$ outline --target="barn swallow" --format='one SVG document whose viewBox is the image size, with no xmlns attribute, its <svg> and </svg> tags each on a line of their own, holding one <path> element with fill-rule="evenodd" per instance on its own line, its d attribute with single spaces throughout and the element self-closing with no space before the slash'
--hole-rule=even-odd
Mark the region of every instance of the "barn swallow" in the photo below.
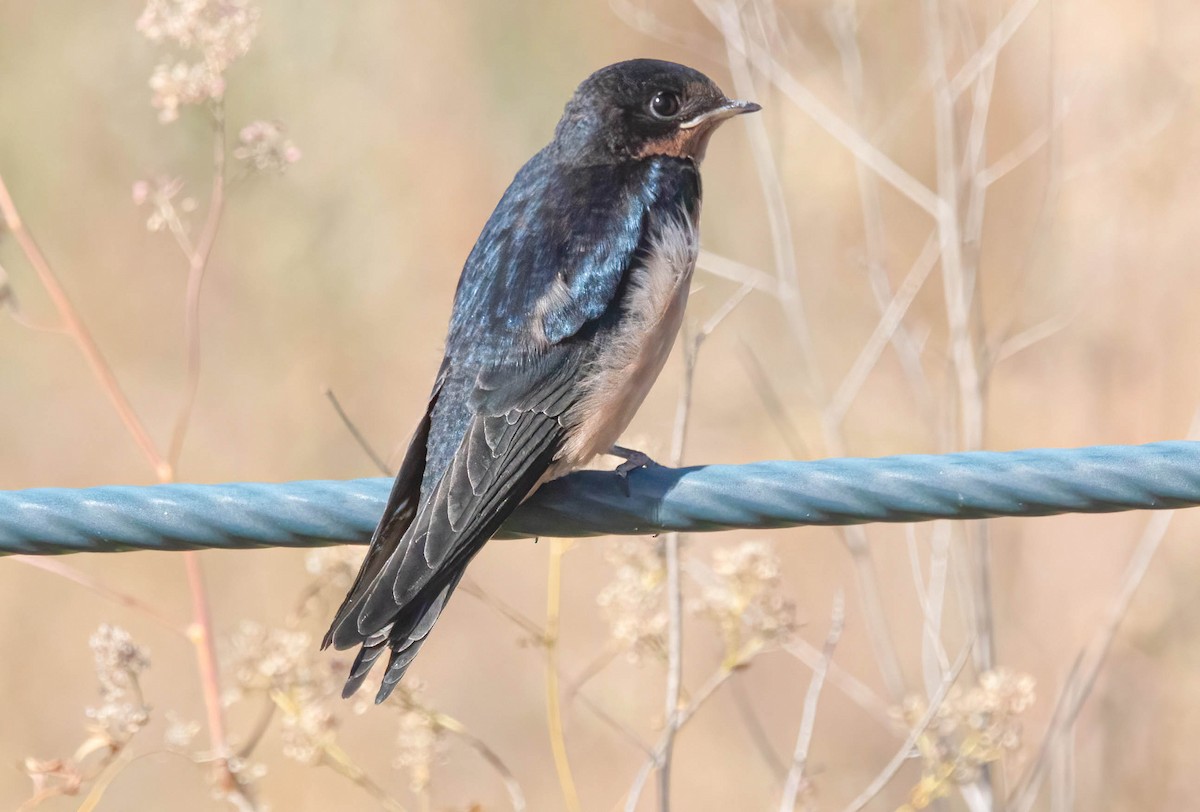
<svg viewBox="0 0 1200 812">
<path fill-rule="evenodd" d="M 701 190 L 699 167 L 713 131 L 727 118 L 761 109 L 756 103 L 728 99 L 710 79 L 694 69 L 668 62 L 640 58 L 603 68 L 584 80 L 567 104 L 550 143 L 521 168 L 491 215 L 466 262 L 457 287 L 443 359 L 423 417 L 412 438 L 362 566 L 322 643 L 341 649 L 360 646 L 342 695 L 353 695 L 384 651 L 390 655 L 376 702 L 386 699 L 409 667 L 470 562 L 511 513 L 539 484 L 578 469 L 601 453 L 631 454 L 615 444 L 660 372 L 678 333 L 697 256 Z"/>
</svg>

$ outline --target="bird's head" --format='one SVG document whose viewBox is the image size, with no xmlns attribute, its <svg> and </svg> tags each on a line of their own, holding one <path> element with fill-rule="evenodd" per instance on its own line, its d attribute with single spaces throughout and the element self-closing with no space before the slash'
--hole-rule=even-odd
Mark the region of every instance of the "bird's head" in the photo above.
<svg viewBox="0 0 1200 812">
<path fill-rule="evenodd" d="M 582 82 L 567 105 L 556 130 L 554 146 L 568 160 L 591 163 L 637 160 L 657 155 L 702 160 L 709 138 L 721 122 L 733 116 L 761 109 L 758 103 L 730 100 L 705 74 L 680 64 L 650 59 L 637 59 L 608 66 L 594 73 Z"/>
</svg>

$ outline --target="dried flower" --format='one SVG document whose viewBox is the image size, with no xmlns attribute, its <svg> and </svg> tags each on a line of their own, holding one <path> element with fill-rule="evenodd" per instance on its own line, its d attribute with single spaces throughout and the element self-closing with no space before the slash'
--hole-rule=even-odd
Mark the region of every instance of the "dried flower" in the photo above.
<svg viewBox="0 0 1200 812">
<path fill-rule="evenodd" d="M 195 209 L 195 201 L 189 197 L 185 197 L 176 205 L 176 197 L 185 189 L 182 179 L 161 175 L 156 177 L 153 181 L 139 180 L 133 184 L 131 194 L 134 204 L 140 207 L 149 203 L 151 210 L 146 222 L 146 228 L 153 233 L 168 228 L 180 235 L 187 234 L 188 227 L 180 212 L 187 213 Z"/>
<path fill-rule="evenodd" d="M 150 41 L 167 47 L 170 52 L 154 69 L 149 84 L 154 93 L 152 103 L 164 123 L 178 119 L 180 106 L 222 98 L 225 88 L 224 73 L 231 64 L 247 52 L 257 32 L 261 10 L 248 0 L 149 0 L 134 27 Z"/>
<path fill-rule="evenodd" d="M 431 779 L 433 766 L 440 760 L 446 750 L 445 731 L 438 713 L 423 703 L 419 697 L 424 685 L 414 680 L 410 685 L 402 685 L 397 693 L 401 713 L 397 740 L 398 752 L 393 765 L 408 772 L 410 788 L 415 792 L 421 792 L 427 787 Z"/>
<path fill-rule="evenodd" d="M 694 562 L 688 568 L 702 588 L 700 597 L 690 602 L 689 608 L 695 613 L 712 618 L 720 627 L 728 658 L 739 658 L 746 647 L 778 642 L 790 635 L 795 625 L 793 603 L 782 595 L 779 559 L 770 544 L 762 541 L 749 541 L 730 547 L 721 547 L 714 550 L 709 568 Z"/>
<path fill-rule="evenodd" d="M 257 623 L 243 621 L 229 640 L 230 660 L 237 688 L 225 698 L 232 702 L 247 693 L 266 693 L 283 713 L 282 729 L 285 755 L 304 763 L 313 763 L 334 738 L 337 722 L 331 703 L 339 688 L 335 669 L 341 666 L 330 658 L 320 658 L 310 635 L 306 632 L 282 629 L 268 629 Z"/>
<path fill-rule="evenodd" d="M 612 636 L 628 653 L 629 657 L 635 661 L 647 653 L 661 653 L 664 648 L 664 638 L 668 621 L 665 605 L 665 588 L 666 568 L 661 543 L 635 539 L 613 541 L 605 547 L 605 557 L 615 568 L 613 580 L 600 592 L 597 601 L 609 621 Z"/>
<path fill-rule="evenodd" d="M 121 628 L 104 624 L 90 637 L 89 644 L 92 650 L 103 701 L 99 707 L 86 709 L 87 716 L 92 720 L 90 727 L 94 735 L 105 737 L 110 747 L 123 744 L 148 722 L 150 709 L 143 700 L 138 678 L 150 665 L 146 650 L 134 644 L 129 633 Z"/>
<path fill-rule="evenodd" d="M 239 146 L 235 148 L 233 154 L 235 158 L 246 163 L 251 170 L 261 172 L 283 172 L 289 166 L 299 161 L 302 152 L 287 138 L 282 123 L 259 120 L 251 123 L 242 128 L 239 134 Z"/>
<path fill-rule="evenodd" d="M 168 747 L 183 749 L 187 748 L 201 729 L 199 722 L 192 720 L 183 719 L 173 712 L 169 710 L 166 714 L 167 728 L 164 734 L 164 740 Z"/>
<path fill-rule="evenodd" d="M 956 686 L 949 691 L 918 743 L 923 762 L 922 778 L 912 790 L 907 808 L 911 810 L 925 809 L 936 799 L 946 796 L 953 786 L 972 783 L 978 779 L 981 768 L 1019 750 L 1021 742 L 1021 716 L 1035 702 L 1035 680 L 1029 675 L 1002 668 L 981 673 L 978 685 L 964 691 Z M 924 698 L 915 695 L 907 698 L 895 715 L 909 725 L 914 725 L 927 713 L 928 705 Z"/>
</svg>

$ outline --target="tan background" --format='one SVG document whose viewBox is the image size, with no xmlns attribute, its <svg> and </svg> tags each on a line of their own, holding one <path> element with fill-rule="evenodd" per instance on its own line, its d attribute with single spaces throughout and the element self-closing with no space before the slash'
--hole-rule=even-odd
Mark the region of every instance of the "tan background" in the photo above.
<svg viewBox="0 0 1200 812">
<path fill-rule="evenodd" d="M 257 42 L 227 74 L 230 130 L 258 117 L 283 120 L 304 157 L 281 178 L 256 178 L 232 192 L 202 300 L 204 373 L 179 475 L 188 482 L 341 478 L 375 474 L 320 392 L 332 385 L 366 436 L 385 452 L 407 438 L 435 370 L 457 272 L 485 218 L 519 165 L 545 142 L 573 86 L 597 66 L 642 54 L 690 62 L 733 92 L 720 35 L 688 2 L 656 2 L 654 12 L 701 43 L 691 51 L 636 31 L 605 3 L 266 3 Z M 1062 113 L 1050 143 L 991 189 L 986 210 L 979 285 L 985 334 L 994 342 L 1061 316 L 1060 330 L 996 366 L 988 393 L 988 449 L 1180 439 L 1200 401 L 1198 240 L 1200 8 L 1187 0 L 1066 2 L 1039 5 L 1000 56 L 987 132 L 991 161 L 1046 125 L 1052 95 Z M 165 127 L 156 121 L 146 84 L 156 53 L 134 30 L 138 4 L 72 2 L 0 3 L 0 170 L 24 216 L 160 444 L 164 444 L 182 394 L 184 265 L 175 246 L 129 201 L 132 182 L 162 172 L 181 175 L 203 203 L 207 180 L 207 124 L 195 109 Z M 1183 513 L 1176 520 L 1134 603 L 1076 733 L 1078 809 L 1185 809 L 1200 792 L 1197 515 Z M 97 696 L 86 639 L 101 621 L 121 624 L 152 652 L 144 687 L 156 714 L 134 751 L 158 748 L 164 711 L 204 719 L 192 648 L 182 638 L 89 590 L 16 562 L 0 560 L 0 807 L 13 808 L 30 794 L 21 759 L 67 755 L 83 740 L 84 710 Z M 1100 621 L 1147 515 L 992 522 L 998 662 L 1038 678 L 1038 702 L 1026 716 L 1023 753 L 1033 755 L 1068 667 Z M 864 231 L 853 156 L 759 76 L 757 98 L 787 199 L 800 279 L 823 377 L 839 382 L 879 317 L 863 275 Z M 153 482 L 153 475 L 68 339 L 27 329 L 0 317 L 0 488 Z M 546 734 L 543 658 L 505 618 L 472 597 L 459 594 L 415 668 L 430 702 L 464 723 L 509 763 L 536 811 L 562 808 Z M 753 293 L 715 333 L 700 357 L 687 462 L 737 462 L 790 456 L 746 370 L 744 346 L 759 356 L 812 457 L 827 453 L 779 303 Z M 926 47 L 916 4 L 863 2 L 857 11 L 866 87 L 861 131 L 923 184 L 936 185 Z M 681 734 L 675 757 L 676 809 L 775 809 L 781 781 L 756 750 L 728 686 Z M 847 590 L 847 626 L 836 661 L 882 694 L 848 553 L 834 531 L 813 529 L 695 538 L 685 556 L 746 537 L 775 540 L 804 640 L 821 645 L 835 589 Z M 705 168 L 705 247 L 774 274 L 769 226 L 745 122 L 735 121 L 714 140 Z M 219 635 L 246 619 L 282 625 L 307 578 L 301 551 L 207 553 L 203 558 Z M 893 754 L 899 741 L 830 688 L 822 700 L 811 756 L 817 808 L 839 809 Z M 871 455 L 944 449 L 920 417 L 894 355 L 888 350 L 844 422 L 848 454 Z M 856 120 L 822 2 L 781 3 L 777 56 L 796 78 L 845 119 Z M 614 809 L 645 757 L 584 707 L 567 708 L 566 738 L 585 810 Z M 566 556 L 561 663 L 569 676 L 591 661 L 609 635 L 594 598 L 611 576 L 597 539 Z M 100 809 L 212 809 L 204 773 L 181 759 L 154 755 L 133 762 L 110 784 Z M 375 801 L 331 772 L 284 759 L 273 731 L 254 755 L 269 767 L 259 792 L 277 810 L 373 809 Z M 775 652 L 735 677 L 781 757 L 790 756 L 810 671 Z M 186 622 L 189 607 L 182 563 L 174 553 L 76 557 L 68 562 Z M 910 686 L 918 687 L 920 619 L 902 527 L 871 531 L 883 596 Z M 471 568 L 478 583 L 537 620 L 544 616 L 547 544 L 497 542 Z M 663 667 L 655 661 L 615 665 L 590 686 L 592 699 L 650 743 L 662 722 Z M 944 427 L 955 410 L 941 284 L 936 270 L 909 314 Z M 508 808 L 501 782 L 472 752 L 453 746 L 433 775 L 434 809 Z M 346 719 L 340 741 L 398 799 L 420 808 L 393 767 L 394 719 L 378 714 Z M 933 225 L 927 215 L 882 185 L 889 276 L 898 285 Z M 665 459 L 682 372 L 677 351 L 626 440 Z M 0 259 L 29 318 L 48 324 L 54 312 L 13 241 L 0 233 Z M 684 685 L 694 690 L 719 662 L 720 644 L 711 627 L 698 618 L 687 625 Z M 980 42 L 1006 9 L 988 2 L 944 3 L 946 16 Z M 699 272 L 688 321 L 701 324 L 738 286 Z M 919 775 L 909 764 L 873 808 L 895 809 Z M 957 40 L 947 50 L 953 73 L 967 46 Z M 234 740 L 250 723 L 236 712 L 229 723 Z M 952 653 L 963 640 L 956 620 L 946 638 Z M 43 808 L 74 809 L 79 799 L 57 799 Z"/>
</svg>

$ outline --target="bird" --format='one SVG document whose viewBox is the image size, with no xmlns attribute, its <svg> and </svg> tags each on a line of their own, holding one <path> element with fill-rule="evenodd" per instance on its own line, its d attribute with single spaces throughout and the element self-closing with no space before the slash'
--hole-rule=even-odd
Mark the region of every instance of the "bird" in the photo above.
<svg viewBox="0 0 1200 812">
<path fill-rule="evenodd" d="M 324 638 L 322 648 L 357 649 L 342 695 L 354 695 L 384 652 L 389 656 L 375 702 L 383 702 L 401 681 L 475 555 L 516 508 L 543 483 L 587 465 L 607 452 L 626 460 L 617 470 L 624 475 L 650 461 L 644 454 L 615 444 L 661 372 L 680 328 L 697 255 L 701 194 L 700 165 L 714 130 L 730 117 L 762 109 L 757 103 L 730 99 L 704 74 L 683 64 L 636 58 L 604 67 L 584 79 L 566 105 L 550 142 L 519 170 L 485 225 L 465 263 L 456 289 L 443 358 L 423 415 L 411 439 L 361 567 Z"/>
</svg>

